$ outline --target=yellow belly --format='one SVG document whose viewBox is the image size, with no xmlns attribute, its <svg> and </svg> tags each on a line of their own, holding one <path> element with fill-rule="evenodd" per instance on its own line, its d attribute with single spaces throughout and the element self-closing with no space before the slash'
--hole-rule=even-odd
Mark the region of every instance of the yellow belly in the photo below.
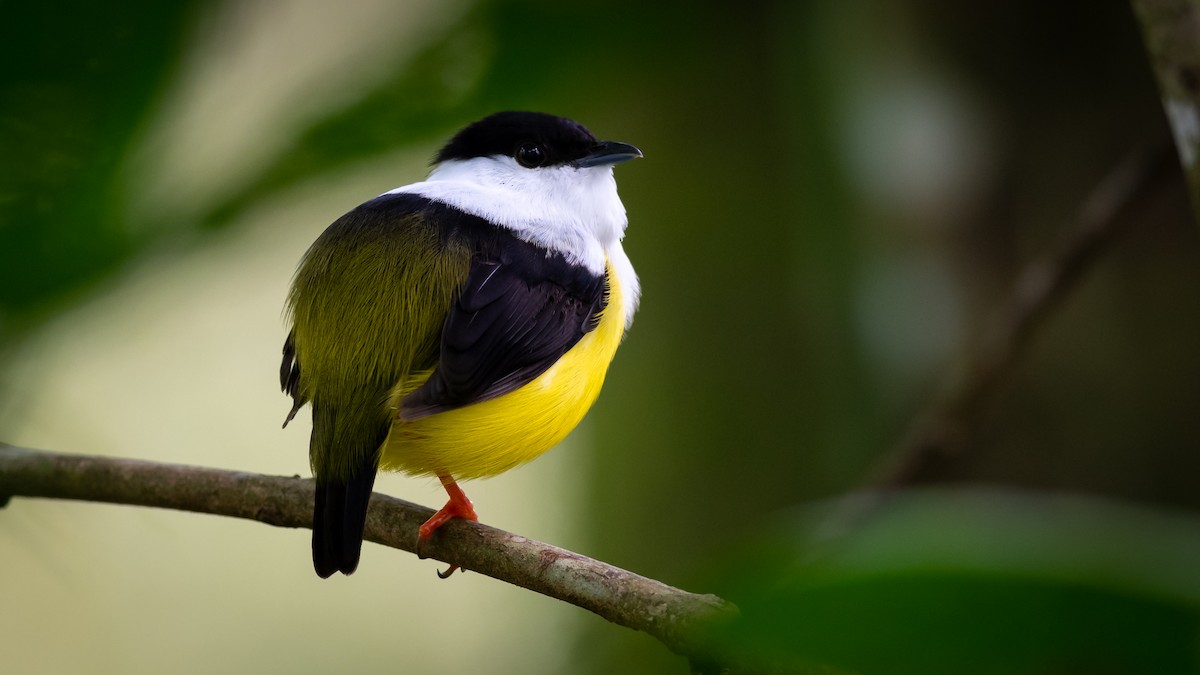
<svg viewBox="0 0 1200 675">
<path fill-rule="evenodd" d="M 622 292 L 615 274 L 608 269 L 609 298 L 596 329 L 588 333 L 547 371 L 521 388 L 497 398 L 412 421 L 395 421 L 383 446 L 380 468 L 418 475 L 448 475 L 456 479 L 470 479 L 496 475 L 535 458 L 561 441 L 578 425 L 599 394 L 609 365 L 621 340 L 625 326 Z M 406 384 L 403 390 L 411 390 L 420 385 L 419 381 Z"/>
</svg>

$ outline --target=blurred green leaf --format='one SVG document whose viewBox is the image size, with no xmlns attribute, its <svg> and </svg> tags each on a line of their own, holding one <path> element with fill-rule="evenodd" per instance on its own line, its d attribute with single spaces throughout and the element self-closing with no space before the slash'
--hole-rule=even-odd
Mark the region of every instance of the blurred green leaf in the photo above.
<svg viewBox="0 0 1200 675">
<path fill-rule="evenodd" d="M 154 111 L 154 105 L 179 57 L 185 25 L 194 12 L 193 2 L 120 2 L 119 6 L 72 2 L 66 9 L 58 3 L 4 3 L 0 34 L 0 242 L 0 345 L 117 268 L 145 246 L 145 237 L 130 232 L 120 218 L 123 194 L 114 189 L 116 174 L 133 135 Z"/>
<path fill-rule="evenodd" d="M 1200 518 L 1170 514 L 1101 500 L 1017 493 L 945 490 L 906 494 L 888 502 L 885 510 L 846 536 L 826 540 L 818 533 L 840 512 L 829 507 L 805 510 L 757 543 L 726 577 L 725 595 L 740 605 L 744 619 L 722 639 L 750 660 L 796 667 L 825 664 L 865 673 L 1081 673 L 1200 673 Z"/>
</svg>

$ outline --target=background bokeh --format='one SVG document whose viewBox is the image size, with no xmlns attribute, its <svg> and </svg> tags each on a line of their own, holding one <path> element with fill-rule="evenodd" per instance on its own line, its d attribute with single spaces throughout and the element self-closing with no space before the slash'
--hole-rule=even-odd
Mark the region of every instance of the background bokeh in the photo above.
<svg viewBox="0 0 1200 675">
<path fill-rule="evenodd" d="M 746 620 L 721 638 L 752 661 L 868 673 L 1200 673 L 1200 238 L 1179 177 L 1173 175 L 1046 324 L 994 394 L 960 453 L 937 464 L 892 504 L 832 540 L 819 534 L 836 497 L 856 490 L 940 387 L 1024 262 L 1059 241 L 1089 190 L 1135 146 L 1168 134 L 1132 11 L 1119 0 L 705 2 L 294 1 L 290 2 L 3 3 L 0 25 L 0 441 L 42 448 L 307 476 L 307 425 L 278 430 L 289 403 L 276 389 L 284 294 L 298 257 L 326 225 L 357 202 L 422 177 L 438 145 L 463 124 L 499 109 L 540 109 L 581 120 L 600 137 L 635 143 L 647 157 L 616 169 L 631 223 L 625 245 L 643 281 L 644 303 L 593 412 L 565 445 L 525 468 L 467 487 L 485 522 L 587 554 L 691 591 L 720 593 L 741 605 Z M 685 673 L 688 665 L 652 640 L 576 609 L 470 573 L 440 583 L 433 563 L 368 544 L 356 575 L 321 582 L 310 571 L 308 533 L 185 513 L 17 499 L 0 512 L 0 670 L 11 673 L 310 672 Z M 384 476 L 376 489 L 436 507 L 444 497 L 434 482 Z"/>
</svg>

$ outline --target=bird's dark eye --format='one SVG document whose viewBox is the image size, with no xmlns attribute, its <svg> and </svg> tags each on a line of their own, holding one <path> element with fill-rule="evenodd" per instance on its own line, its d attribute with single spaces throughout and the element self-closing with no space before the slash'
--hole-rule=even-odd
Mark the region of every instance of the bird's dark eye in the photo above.
<svg viewBox="0 0 1200 675">
<path fill-rule="evenodd" d="M 543 148 L 537 144 L 527 143 L 518 147 L 515 154 L 515 158 L 520 165 L 527 168 L 534 168 L 542 166 L 546 160 L 546 154 Z"/>
</svg>

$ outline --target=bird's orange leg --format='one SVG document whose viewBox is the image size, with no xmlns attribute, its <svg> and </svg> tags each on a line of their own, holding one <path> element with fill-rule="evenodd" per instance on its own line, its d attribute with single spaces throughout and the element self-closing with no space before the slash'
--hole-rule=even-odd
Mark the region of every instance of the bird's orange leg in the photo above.
<svg viewBox="0 0 1200 675">
<path fill-rule="evenodd" d="M 418 553 L 436 530 L 453 518 L 461 518 L 473 521 L 478 521 L 473 505 L 451 476 L 447 475 L 438 475 L 439 479 L 449 495 L 449 500 L 444 506 L 419 527 L 419 533 L 417 547 Z M 459 569 L 459 565 L 453 565 L 444 572 L 438 572 L 439 577 L 445 579 Z"/>
</svg>

